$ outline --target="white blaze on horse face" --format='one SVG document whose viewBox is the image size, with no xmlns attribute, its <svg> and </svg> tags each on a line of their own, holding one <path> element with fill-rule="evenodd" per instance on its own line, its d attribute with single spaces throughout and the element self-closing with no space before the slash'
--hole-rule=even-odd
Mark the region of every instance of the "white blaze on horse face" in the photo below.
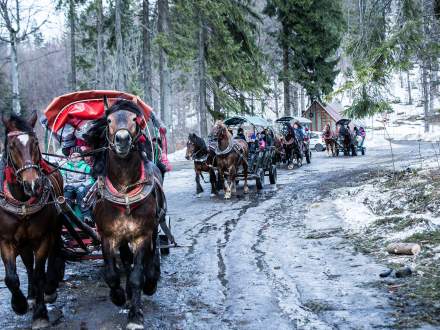
<svg viewBox="0 0 440 330">
<path fill-rule="evenodd" d="M 29 141 L 30 138 L 28 134 L 21 134 L 17 136 L 18 141 L 22 144 L 23 147 L 25 147 Z"/>
</svg>

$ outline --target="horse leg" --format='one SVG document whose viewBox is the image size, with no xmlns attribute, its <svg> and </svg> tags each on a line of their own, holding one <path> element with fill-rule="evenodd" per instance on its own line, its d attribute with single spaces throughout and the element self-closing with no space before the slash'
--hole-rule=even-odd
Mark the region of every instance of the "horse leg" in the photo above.
<svg viewBox="0 0 440 330">
<path fill-rule="evenodd" d="M 158 232 L 156 228 L 153 238 L 153 255 L 152 259 L 147 252 L 145 259 L 145 264 L 144 268 L 145 278 L 143 289 L 144 294 L 151 296 L 156 292 L 157 288 L 157 284 L 160 277 L 161 270 L 160 269 L 160 250 L 157 246 L 158 240 Z"/>
<path fill-rule="evenodd" d="M 20 289 L 20 283 L 19 278 L 17 274 L 16 267 L 16 260 L 17 252 L 13 243 L 2 241 L 0 243 L 1 254 L 5 269 L 5 283 L 12 295 L 11 300 L 11 304 L 12 308 L 16 314 L 22 315 L 26 313 L 28 309 L 28 305 L 27 300 Z"/>
<path fill-rule="evenodd" d="M 231 194 L 234 193 L 235 195 L 236 191 L 236 168 L 232 166 L 231 166 L 229 170 L 229 176 L 230 184 Z"/>
<path fill-rule="evenodd" d="M 243 167 L 244 185 L 244 194 L 247 194 L 249 192 L 248 181 L 248 165 L 246 161 L 244 161 L 243 163 Z"/>
<path fill-rule="evenodd" d="M 231 178 L 231 168 L 228 168 L 229 174 L 228 172 L 228 177 L 226 179 L 224 183 L 225 189 L 224 187 L 225 192 L 224 199 L 230 199 L 231 197 Z"/>
<path fill-rule="evenodd" d="M 217 195 L 217 178 L 215 174 L 215 171 L 211 168 L 210 167 L 209 171 L 211 187 L 211 196 Z"/>
<path fill-rule="evenodd" d="M 62 247 L 61 232 L 61 226 L 54 240 L 54 244 L 52 248 L 49 253 L 48 259 L 47 274 L 45 289 L 45 301 L 48 303 L 54 303 L 57 298 L 57 293 L 56 291 L 58 287 L 60 282 L 64 279 L 65 264 L 65 260 L 61 254 Z"/>
<path fill-rule="evenodd" d="M 125 293 L 120 284 L 120 277 L 116 269 L 116 262 L 115 258 L 116 254 L 116 245 L 114 241 L 109 239 L 105 237 L 102 237 L 101 240 L 102 249 L 104 261 L 104 277 L 106 282 L 110 289 L 110 297 L 112 301 L 116 306 L 121 306 L 125 304 L 126 298 Z"/>
<path fill-rule="evenodd" d="M 34 255 L 31 247 L 30 246 L 26 246 L 21 249 L 20 254 L 22 260 L 25 266 L 27 273 L 28 283 L 28 287 L 27 300 L 29 305 L 32 306 L 35 304 L 35 292 L 33 284 L 34 259 Z"/>
<path fill-rule="evenodd" d="M 196 189 L 197 197 L 201 197 L 201 195 L 203 191 L 203 189 L 201 185 L 200 178 L 200 174 L 201 172 L 198 168 L 196 171 L 196 179 L 195 177 L 196 182 L 197 190 Z"/>
<path fill-rule="evenodd" d="M 35 308 L 33 309 L 32 326 L 33 329 L 37 329 L 44 328 L 49 326 L 49 321 L 48 314 L 44 299 L 44 294 L 46 278 L 46 274 L 45 269 L 46 263 L 49 253 L 53 247 L 53 241 L 52 237 L 46 237 L 34 251 L 35 259 L 35 265 L 33 277 L 33 283 L 35 291 Z"/>
<path fill-rule="evenodd" d="M 131 266 L 133 262 L 133 255 L 129 248 L 128 244 L 124 243 L 119 248 L 121 262 L 124 268 L 126 274 L 127 280 L 130 276 L 131 272 Z M 131 300 L 132 295 L 131 288 L 129 284 L 129 281 L 126 281 L 126 290 L 127 300 Z"/>
<path fill-rule="evenodd" d="M 138 238 L 135 242 L 132 242 L 133 250 L 133 270 L 127 280 L 129 284 L 131 293 L 131 302 L 128 317 L 128 323 L 126 328 L 131 330 L 138 329 L 144 329 L 144 321 L 142 309 L 141 290 L 144 284 L 144 262 L 145 258 L 149 259 L 153 259 L 153 247 L 152 236 L 150 233 L 149 238 L 145 237 Z"/>
<path fill-rule="evenodd" d="M 292 148 L 288 150 L 288 169 L 293 169 L 293 156 L 294 158 L 293 152 L 293 148 Z"/>
</svg>

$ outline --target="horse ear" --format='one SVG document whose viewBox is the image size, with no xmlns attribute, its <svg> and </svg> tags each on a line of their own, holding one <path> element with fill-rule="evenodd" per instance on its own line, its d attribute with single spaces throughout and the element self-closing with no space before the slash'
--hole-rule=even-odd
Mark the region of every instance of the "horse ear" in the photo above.
<svg viewBox="0 0 440 330">
<path fill-rule="evenodd" d="M 13 130 L 13 128 L 10 122 L 10 119 L 6 117 L 4 113 L 2 113 L 2 120 L 4 127 L 5 125 L 6 131 L 7 132 L 9 132 Z"/>
<path fill-rule="evenodd" d="M 103 96 L 104 110 L 107 115 L 108 109 L 109 111 L 108 99 L 106 95 Z"/>
<path fill-rule="evenodd" d="M 34 111 L 31 114 L 31 115 L 28 121 L 29 125 L 33 128 L 35 127 L 36 122 L 38 118 L 37 113 L 38 112 Z"/>
</svg>

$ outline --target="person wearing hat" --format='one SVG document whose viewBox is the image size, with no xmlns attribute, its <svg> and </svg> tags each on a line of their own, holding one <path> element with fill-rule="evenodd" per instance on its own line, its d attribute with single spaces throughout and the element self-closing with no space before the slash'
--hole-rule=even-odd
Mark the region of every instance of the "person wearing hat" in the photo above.
<svg viewBox="0 0 440 330">
<path fill-rule="evenodd" d="M 94 182 L 94 179 L 89 175 L 91 172 L 91 167 L 81 156 L 82 152 L 80 147 L 72 147 L 70 150 L 70 156 L 68 161 L 65 165 L 61 167 L 61 171 L 64 181 L 64 195 L 72 209 L 77 205 L 85 222 L 90 224 L 92 223 L 91 216 L 91 210 L 83 205 L 83 199 Z"/>
</svg>

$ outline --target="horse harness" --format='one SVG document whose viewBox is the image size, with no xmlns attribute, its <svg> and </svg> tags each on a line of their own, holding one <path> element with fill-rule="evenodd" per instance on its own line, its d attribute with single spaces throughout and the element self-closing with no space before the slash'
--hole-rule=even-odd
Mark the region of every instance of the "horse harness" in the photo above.
<svg viewBox="0 0 440 330">
<path fill-rule="evenodd" d="M 128 185 L 122 189 L 118 190 L 114 187 L 108 177 L 100 176 L 95 183 L 90 189 L 88 194 L 84 199 L 85 204 L 94 205 L 101 200 L 105 200 L 118 207 L 124 210 L 127 215 L 131 214 L 138 206 L 152 194 L 156 195 L 156 202 L 157 218 L 162 219 L 166 212 L 167 206 L 162 184 L 158 178 L 154 174 L 151 162 L 143 162 L 141 169 L 141 177 L 136 183 Z M 164 205 L 160 205 L 157 196 L 162 196 L 162 200 L 164 201 Z"/>
</svg>

